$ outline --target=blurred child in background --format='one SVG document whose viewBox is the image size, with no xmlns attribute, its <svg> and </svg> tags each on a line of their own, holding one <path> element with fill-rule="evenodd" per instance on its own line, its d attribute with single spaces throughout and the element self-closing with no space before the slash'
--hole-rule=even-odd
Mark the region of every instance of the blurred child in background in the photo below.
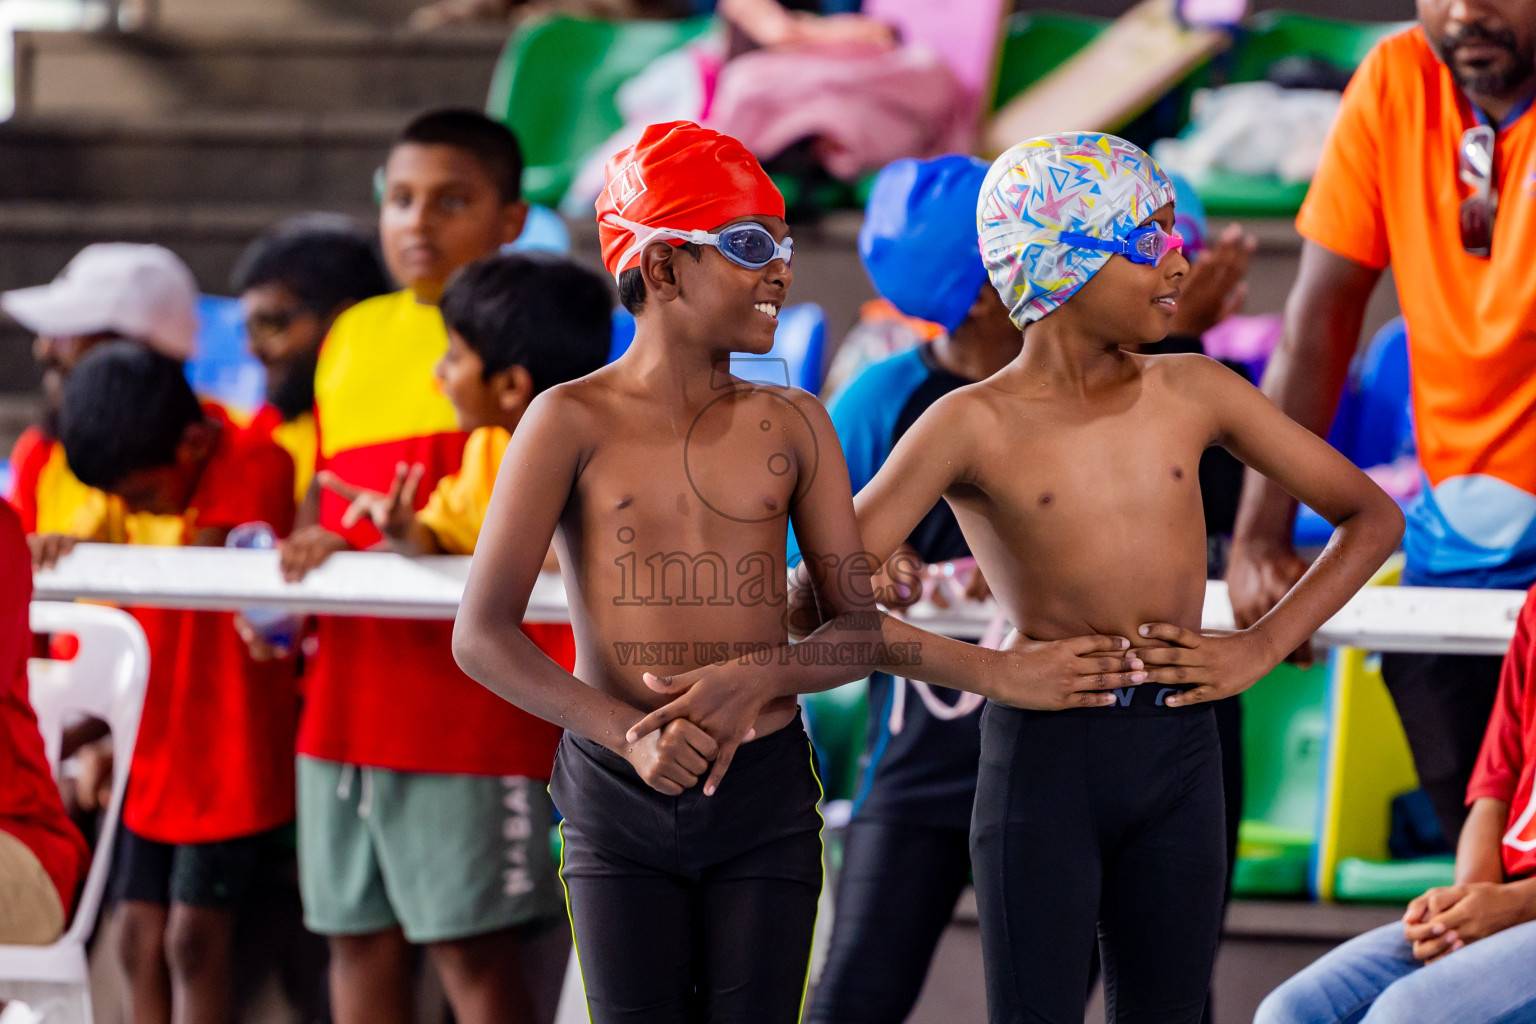
<svg viewBox="0 0 1536 1024">
<path fill-rule="evenodd" d="M 499 700 L 459 672 L 451 653 L 451 622 L 321 618 L 317 651 L 306 679 L 306 707 L 299 739 L 299 857 L 306 924 L 330 939 L 333 1014 L 338 1024 L 405 1024 L 413 1018 L 412 943 L 426 946 L 459 1024 L 514 1024 L 531 1019 L 532 1001 L 521 963 L 525 939 L 564 922 L 559 885 L 548 847 L 549 814 L 545 789 L 560 731 Z M 385 161 L 380 231 L 384 260 L 402 290 L 357 303 L 338 316 L 321 348 L 315 376 L 315 411 L 320 442 L 317 467 L 342 485 L 387 493 L 411 466 L 420 465 L 415 505 L 462 465 L 467 436 L 433 375 L 450 342 L 437 304 L 452 273 L 518 238 L 528 209 L 521 196 L 522 153 L 512 132 L 475 111 L 445 110 L 422 114 L 403 129 Z M 284 574 L 297 580 L 336 551 L 376 548 L 384 539 L 370 517 L 347 517 L 351 503 L 330 489 L 319 494 L 317 521 L 304 521 L 281 551 Z"/>
<path fill-rule="evenodd" d="M 232 953 L 235 917 L 266 853 L 283 842 L 279 831 L 294 818 L 293 746 L 298 710 L 292 665 L 250 658 L 225 612 L 136 609 L 151 645 L 151 670 L 119 838 L 115 895 L 120 902 L 121 948 L 133 1024 L 232 1020 Z M 185 378 L 182 363 L 136 344 L 118 341 L 97 346 L 74 367 L 64 388 L 58 431 L 70 468 L 81 483 L 118 498 L 129 512 L 155 515 L 163 544 L 222 547 L 232 528 L 262 522 L 281 537 L 291 528 L 294 512 L 292 459 L 260 431 L 238 429 L 216 406 L 201 406 Z"/>
<path fill-rule="evenodd" d="M 915 1003 L 935 947 L 970 876 L 969 830 L 980 749 L 979 699 L 876 672 L 870 679 L 866 764 L 846 831 L 829 953 L 806 1019 L 829 1024 L 854 1020 L 900 1024 Z M 860 256 L 878 294 L 901 314 L 942 328 L 929 340 L 864 368 L 830 403 L 829 412 L 844 452 L 854 494 L 870 482 L 899 438 L 931 404 L 960 387 L 988 377 L 1018 355 L 1022 338 L 995 296 L 975 240 L 974 209 L 987 165 L 958 154 L 928 161 L 900 160 L 882 169 L 873 186 L 859 240 Z M 903 608 L 923 595 L 919 577 L 927 567 L 960 562 L 960 580 L 979 599 L 987 592 L 951 509 L 939 501 L 910 535 L 887 571 L 887 606 Z"/>
<path fill-rule="evenodd" d="M 443 294 L 441 305 L 450 343 L 434 372 L 454 408 L 461 428 L 469 433 L 460 470 L 441 479 L 420 513 L 413 508 L 424 466 L 397 467 L 395 482 L 386 493 L 355 488 L 326 471 L 319 481 L 351 503 L 343 524 L 368 516 L 394 550 L 407 554 L 473 554 L 502 458 L 518 422 L 534 397 L 549 388 L 595 371 L 605 363 L 611 342 L 611 293 L 602 278 L 567 259 L 538 255 L 503 255 L 479 261 L 459 271 Z"/>
<path fill-rule="evenodd" d="M 36 336 L 34 355 L 43 368 L 43 421 L 21 434 L 11 456 L 14 478 L 9 499 L 20 515 L 36 565 L 48 566 L 78 540 L 121 542 L 128 540 L 129 528 L 121 501 L 83 484 L 71 473 L 57 437 L 57 421 L 66 378 L 82 357 L 98 344 L 113 340 L 132 341 L 181 362 L 193 353 L 198 288 L 191 272 L 176 254 L 160 246 L 120 243 L 87 245 L 50 284 L 4 293 L 0 306 Z"/>
</svg>

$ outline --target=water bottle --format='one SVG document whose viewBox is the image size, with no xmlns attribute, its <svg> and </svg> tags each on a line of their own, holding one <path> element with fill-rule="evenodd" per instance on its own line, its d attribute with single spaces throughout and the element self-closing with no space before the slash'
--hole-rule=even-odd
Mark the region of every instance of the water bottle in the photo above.
<svg viewBox="0 0 1536 1024">
<path fill-rule="evenodd" d="M 269 607 L 248 607 L 240 610 L 242 615 L 265 641 L 284 654 L 292 650 L 303 620 L 279 608 Z M 277 547 L 278 539 L 273 529 L 266 522 L 250 522 L 233 528 L 227 536 L 226 547 L 259 550 L 271 550 Z"/>
</svg>

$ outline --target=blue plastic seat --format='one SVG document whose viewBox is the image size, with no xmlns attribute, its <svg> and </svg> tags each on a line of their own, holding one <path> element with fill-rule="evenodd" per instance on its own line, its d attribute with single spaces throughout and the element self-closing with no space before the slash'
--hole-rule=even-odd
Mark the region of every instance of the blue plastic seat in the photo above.
<svg viewBox="0 0 1536 1024">
<path fill-rule="evenodd" d="M 250 352 L 246 334 L 243 310 L 237 298 L 204 295 L 199 298 L 197 312 L 199 324 L 192 358 L 186 363 L 186 376 L 194 391 L 200 396 L 217 402 L 233 412 L 252 413 L 264 402 L 265 375 L 263 367 Z"/>
<path fill-rule="evenodd" d="M 1410 378 L 1406 326 L 1402 318 L 1398 317 L 1382 327 L 1372 339 L 1359 367 L 1359 416 L 1352 459 L 1357 465 L 1369 466 L 1392 462 L 1401 456 L 1415 452 L 1415 442 L 1412 428 Z"/>
<path fill-rule="evenodd" d="M 1347 384 L 1328 438 L 1329 443 L 1362 469 L 1387 464 L 1416 451 L 1412 426 L 1410 384 L 1406 328 L 1401 316 L 1387 323 L 1373 336 Z M 1320 546 L 1331 536 L 1332 528 L 1320 516 L 1303 506 L 1298 513 L 1294 542 L 1300 546 Z"/>
<path fill-rule="evenodd" d="M 633 341 L 635 335 L 636 327 L 634 316 L 621 306 L 615 306 L 612 316 L 612 338 L 608 362 L 613 362 L 624 354 Z"/>
<path fill-rule="evenodd" d="M 567 254 L 571 251 L 569 230 L 563 218 L 548 207 L 537 204 L 530 204 L 522 232 L 516 240 L 503 248 L 503 252 L 519 252 L 538 251 Z"/>
<path fill-rule="evenodd" d="M 773 347 L 765 356 L 736 354 L 732 357 L 731 372 L 744 380 L 771 385 L 799 387 L 814 394 L 819 393 L 823 378 L 826 341 L 826 312 L 817 304 L 805 303 L 781 309 Z M 633 317 L 620 306 L 613 313 L 613 334 L 609 363 L 622 356 L 633 341 L 635 328 Z"/>
<path fill-rule="evenodd" d="M 744 379 L 773 384 L 785 384 L 801 388 L 814 394 L 819 393 L 822 381 L 826 339 L 826 314 L 817 304 L 807 303 L 782 308 L 773 347 L 765 356 L 732 356 L 732 373 Z"/>
</svg>

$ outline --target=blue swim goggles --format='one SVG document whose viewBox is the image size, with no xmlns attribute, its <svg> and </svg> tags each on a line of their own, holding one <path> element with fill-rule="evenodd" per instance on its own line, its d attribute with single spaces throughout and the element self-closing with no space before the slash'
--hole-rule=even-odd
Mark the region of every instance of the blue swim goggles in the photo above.
<svg viewBox="0 0 1536 1024">
<path fill-rule="evenodd" d="M 636 239 L 616 264 L 622 267 L 648 244 L 659 239 L 675 239 L 716 248 L 724 258 L 737 265 L 751 270 L 761 270 L 778 258 L 788 265 L 792 257 L 793 239 L 787 236 L 781 244 L 763 225 L 750 221 L 733 224 L 716 233 L 699 230 L 688 231 L 643 225 L 609 212 L 603 220 L 630 230 Z"/>
<path fill-rule="evenodd" d="M 1124 239 L 1102 239 L 1080 233 L 1062 232 L 1057 235 L 1057 240 L 1069 246 L 1122 255 L 1134 263 L 1156 266 L 1170 252 L 1181 249 L 1185 243 L 1183 236 L 1177 232 L 1166 232 L 1159 224 L 1152 222 L 1138 227 L 1129 232 Z"/>
</svg>

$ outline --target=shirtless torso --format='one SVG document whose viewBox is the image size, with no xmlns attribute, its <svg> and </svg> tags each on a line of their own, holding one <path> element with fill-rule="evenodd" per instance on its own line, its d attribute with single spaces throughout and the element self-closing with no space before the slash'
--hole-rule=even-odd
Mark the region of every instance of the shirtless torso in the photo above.
<svg viewBox="0 0 1536 1024">
<path fill-rule="evenodd" d="M 557 535 L 578 648 L 577 677 L 636 709 L 653 710 L 668 699 L 643 685 L 642 673 L 672 674 L 786 642 L 786 534 L 793 504 L 810 487 L 818 468 L 818 441 L 801 404 L 816 400 L 803 392 L 753 385 L 722 375 L 718 387 L 674 407 L 663 406 L 609 369 L 562 388 L 556 397 L 568 416 L 581 459 Z M 780 698 L 765 708 L 755 728 L 758 737 L 781 728 L 797 713 L 793 698 Z"/>
<path fill-rule="evenodd" d="M 1205 539 L 1197 468 L 1202 452 L 1218 439 L 1209 409 L 1191 399 L 1178 357 L 1146 357 L 1123 353 L 1118 375 L 1105 386 L 1073 403 L 1031 382 L 1025 373 L 1006 371 L 953 395 L 952 407 L 934 412 L 963 422 L 971 456 L 967 470 L 944 492 L 1004 611 L 1026 637 L 1049 639 L 1093 633 L 1135 637 L 1141 623 L 1165 621 L 1198 630 L 1204 593 Z"/>
</svg>

